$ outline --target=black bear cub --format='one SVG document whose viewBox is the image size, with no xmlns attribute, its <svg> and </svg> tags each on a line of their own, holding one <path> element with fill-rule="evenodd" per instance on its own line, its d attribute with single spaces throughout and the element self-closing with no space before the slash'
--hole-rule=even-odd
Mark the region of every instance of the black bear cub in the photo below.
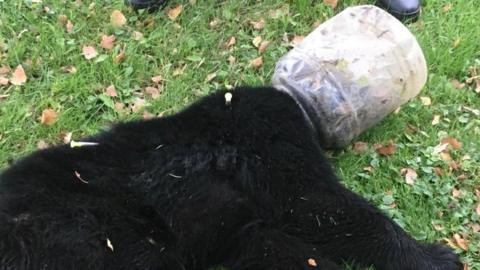
<svg viewBox="0 0 480 270">
<path fill-rule="evenodd" d="M 346 189 L 338 180 L 319 146 L 319 138 L 306 121 L 301 109 L 291 97 L 272 88 L 239 88 L 231 91 L 232 100 L 225 99 L 226 93 L 221 91 L 204 98 L 179 113 L 165 118 L 120 124 L 109 131 L 84 139 L 91 144 L 73 148 L 65 145 L 36 152 L 14 164 L 0 175 L 0 269 L 4 270 L 139 269 L 165 270 L 206 269 L 220 265 L 231 270 L 248 270 L 342 269 L 343 262 L 352 262 L 359 266 L 373 266 L 378 270 L 458 270 L 462 268 L 457 256 L 443 245 L 418 243 L 380 211 L 359 196 Z"/>
</svg>

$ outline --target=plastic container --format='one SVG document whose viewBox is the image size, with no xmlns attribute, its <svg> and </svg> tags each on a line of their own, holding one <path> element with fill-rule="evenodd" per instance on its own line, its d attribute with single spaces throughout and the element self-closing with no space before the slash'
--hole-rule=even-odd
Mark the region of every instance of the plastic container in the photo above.
<svg viewBox="0 0 480 270">
<path fill-rule="evenodd" d="M 418 94 L 426 82 L 427 76 L 426 62 L 422 51 L 414 36 L 402 23 L 386 12 L 374 6 L 367 5 L 347 8 L 339 14 L 322 24 L 311 33 L 299 44 L 280 59 L 276 66 L 272 80 L 273 86 L 292 95 L 301 106 L 310 122 L 319 134 L 322 146 L 326 148 L 339 148 L 348 144 L 357 136 L 380 121 L 391 112 Z"/>
</svg>

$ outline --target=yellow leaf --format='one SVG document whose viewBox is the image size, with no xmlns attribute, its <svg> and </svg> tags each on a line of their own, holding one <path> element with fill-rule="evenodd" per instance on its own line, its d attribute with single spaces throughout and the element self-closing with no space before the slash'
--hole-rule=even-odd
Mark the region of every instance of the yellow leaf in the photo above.
<svg viewBox="0 0 480 270">
<path fill-rule="evenodd" d="M 430 106 L 432 103 L 430 97 L 422 96 L 421 98 L 420 96 L 421 101 L 424 106 Z"/>
<path fill-rule="evenodd" d="M 261 36 L 257 36 L 252 40 L 252 44 L 257 48 L 259 48 L 261 41 L 262 43 L 262 38 Z"/>
<path fill-rule="evenodd" d="M 10 83 L 14 85 L 20 85 L 24 84 L 27 80 L 27 77 L 24 70 L 22 65 L 18 65 L 12 74 L 12 76 L 10 79 Z"/>
<path fill-rule="evenodd" d="M 183 9 L 183 7 L 182 5 L 178 5 L 177 7 L 167 10 L 167 16 L 168 16 L 170 20 L 175 21 L 177 18 L 181 13 Z"/>
<path fill-rule="evenodd" d="M 122 12 L 118 10 L 114 10 L 111 15 L 110 17 L 110 21 L 113 26 L 116 27 L 121 27 L 126 24 L 127 21 L 125 17 Z"/>
<path fill-rule="evenodd" d="M 52 109 L 44 109 L 40 118 L 40 123 L 46 125 L 53 125 L 57 120 L 58 116 L 56 112 Z"/>
<path fill-rule="evenodd" d="M 432 125 L 436 125 L 439 124 L 441 117 L 440 115 L 434 115 L 434 117 L 432 121 Z"/>
</svg>

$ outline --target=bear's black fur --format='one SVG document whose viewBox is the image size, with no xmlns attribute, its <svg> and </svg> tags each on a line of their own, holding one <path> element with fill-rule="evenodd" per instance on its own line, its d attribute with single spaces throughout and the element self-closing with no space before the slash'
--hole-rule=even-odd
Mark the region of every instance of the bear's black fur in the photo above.
<svg viewBox="0 0 480 270">
<path fill-rule="evenodd" d="M 376 208 L 341 185 L 319 147 L 318 139 L 304 119 L 302 112 L 292 98 L 272 88 L 240 88 L 234 90 L 231 104 L 226 104 L 223 91 L 210 95 L 177 114 L 160 119 L 119 124 L 110 131 L 85 139 L 99 144 L 75 148 L 60 146 L 36 152 L 12 165 L 0 177 L 0 269 L 57 269 L 61 270 L 78 269 L 164 269 L 168 270 L 201 269 L 222 265 L 231 270 L 248 270 L 340 269 L 343 261 L 352 261 L 361 266 L 373 265 L 380 270 L 460 270 L 461 266 L 456 255 L 444 246 L 418 243 Z"/>
</svg>

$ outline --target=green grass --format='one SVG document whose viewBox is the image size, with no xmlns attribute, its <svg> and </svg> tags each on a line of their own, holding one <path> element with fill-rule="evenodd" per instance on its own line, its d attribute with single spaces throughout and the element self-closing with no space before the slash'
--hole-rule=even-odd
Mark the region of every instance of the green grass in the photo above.
<svg viewBox="0 0 480 270">
<path fill-rule="evenodd" d="M 52 0 L 39 4 L 18 0 L 0 0 L 0 63 L 13 67 L 22 63 L 29 79 L 24 86 L 0 86 L 0 95 L 7 96 L 0 99 L 0 168 L 36 149 L 38 142 L 42 140 L 50 144 L 60 144 L 59 133 L 73 131 L 73 137 L 78 138 L 109 127 L 113 122 L 142 117 L 143 110 L 137 113 L 121 113 L 111 108 L 112 101 L 128 104 L 143 95 L 142 89 L 153 84 L 149 79 L 157 74 L 163 76 L 161 97 L 155 100 L 146 97 L 148 105 L 144 110 L 153 113 L 173 113 L 200 96 L 225 86 L 269 84 L 275 62 L 290 49 L 282 39 L 284 34 L 307 35 L 316 21 L 324 21 L 348 5 L 373 2 L 352 0 L 341 3 L 335 12 L 318 1 L 305 0 L 289 1 L 270 0 L 260 1 L 225 1 L 203 0 L 193 4 L 188 1 L 170 1 L 170 8 L 183 3 L 184 10 L 176 21 L 172 22 L 163 11 L 153 14 L 133 12 L 124 6 L 121 0 L 85 0 L 77 6 L 71 1 Z M 480 9 L 477 0 L 430 0 L 425 4 L 420 21 L 409 26 L 423 47 L 428 62 L 430 75 L 427 85 L 420 95 L 430 97 L 433 105 L 424 107 L 418 98 L 403 106 L 400 113 L 391 115 L 358 139 L 369 143 L 370 149 L 358 155 L 351 147 L 330 154 L 346 185 L 361 194 L 384 210 L 417 239 L 429 241 L 441 241 L 452 238 L 456 232 L 469 241 L 469 251 L 456 250 L 471 269 L 480 270 L 480 235 L 471 228 L 473 224 L 479 225 L 480 217 L 474 211 L 480 200 L 475 194 L 475 189 L 480 190 L 480 116 L 461 109 L 463 105 L 480 110 L 480 95 L 475 93 L 472 85 L 458 90 L 450 82 L 453 78 L 464 82 L 469 76 L 469 66 L 480 66 L 480 28 L 478 24 Z M 452 151 L 451 155 L 461 166 L 460 170 L 449 172 L 449 165 L 431 151 L 445 135 L 455 137 L 464 144 L 461 149 Z M 249 67 L 250 60 L 259 56 L 251 41 L 258 35 L 273 42 L 263 54 L 264 66 L 257 71 Z M 390 157 L 380 157 L 371 145 L 392 140 L 397 144 L 397 151 Z M 59 113 L 58 121 L 52 126 L 41 125 L 38 120 L 44 108 L 52 108 Z M 115 30 L 109 23 L 110 14 L 117 8 L 129 19 L 126 26 Z M 99 47 L 101 33 L 116 35 L 116 47 L 110 52 Z M 413 186 L 407 185 L 400 171 L 406 167 L 415 169 L 420 175 Z M 85 60 L 81 54 L 82 45 L 95 45 L 101 56 L 89 61 Z M 69 34 L 57 22 L 59 14 L 67 15 L 74 25 L 74 32 Z M 102 91 L 110 84 L 115 85 L 119 97 L 100 99 Z M 266 18 L 264 30 L 254 30 L 248 21 Z M 126 60 L 119 64 L 113 64 L 113 58 L 121 49 L 125 49 Z M 230 36 L 236 36 L 236 44 L 229 51 L 222 48 Z M 74 65 L 78 71 L 74 74 L 63 74 L 60 67 Z M 275 19 L 268 19 L 271 10 L 282 10 L 284 14 Z M 132 31 L 142 31 L 144 39 L 139 41 L 132 39 Z M 433 115 L 442 115 L 441 123 L 432 127 Z M 433 170 L 436 166 L 446 172 L 439 178 Z M 206 82 L 207 75 L 215 71 L 217 75 L 213 80 Z M 460 197 L 452 197 L 454 187 L 463 193 Z M 453 6 L 447 13 L 442 9 L 449 2 Z M 227 61 L 233 55 L 237 61 L 232 65 Z M 373 172 L 363 171 L 366 166 L 372 166 Z M 51 14 L 44 12 L 44 4 L 50 8 Z M 214 20 L 218 21 L 216 28 L 208 25 Z M 408 126 L 416 127 L 414 132 L 407 131 Z M 441 226 L 440 230 L 434 229 L 433 224 Z M 460 41 L 457 47 L 452 46 L 456 40 Z M 91 2 L 96 5 L 89 9 Z M 467 154 L 470 158 L 462 161 Z M 175 74 L 183 68 L 183 73 Z"/>
</svg>

